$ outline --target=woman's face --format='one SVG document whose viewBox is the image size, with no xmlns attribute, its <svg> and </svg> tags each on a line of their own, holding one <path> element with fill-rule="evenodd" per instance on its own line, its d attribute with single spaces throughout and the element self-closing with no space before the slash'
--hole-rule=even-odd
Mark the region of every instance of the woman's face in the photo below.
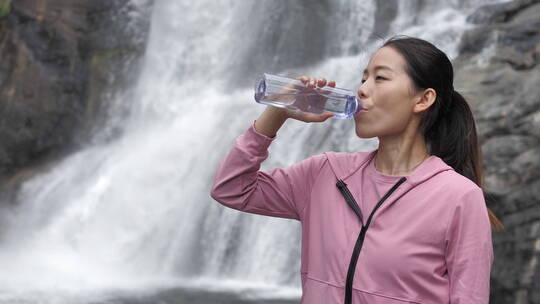
<svg viewBox="0 0 540 304">
<path fill-rule="evenodd" d="M 412 81 L 405 71 L 406 63 L 402 55 L 391 47 L 387 46 L 378 50 L 371 58 L 364 72 L 361 85 L 357 92 L 358 96 L 363 102 L 363 107 L 367 110 L 355 114 L 356 134 L 362 138 L 367 138 L 397 135 L 401 134 L 410 123 L 413 116 L 413 109 L 417 98 L 414 93 Z"/>
</svg>

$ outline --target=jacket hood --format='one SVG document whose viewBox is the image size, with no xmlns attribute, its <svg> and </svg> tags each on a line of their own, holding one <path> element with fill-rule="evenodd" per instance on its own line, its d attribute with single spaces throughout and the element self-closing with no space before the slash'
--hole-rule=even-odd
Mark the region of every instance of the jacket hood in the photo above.
<svg viewBox="0 0 540 304">
<path fill-rule="evenodd" d="M 376 154 L 378 149 L 368 152 L 345 153 L 343 152 L 326 152 L 325 154 L 327 157 L 330 165 L 337 179 L 345 180 L 367 164 Z M 410 174 L 406 176 L 407 180 L 406 182 L 409 186 L 413 187 L 421 183 L 442 172 L 448 171 L 453 169 L 437 156 L 432 155 L 426 159 Z"/>
</svg>

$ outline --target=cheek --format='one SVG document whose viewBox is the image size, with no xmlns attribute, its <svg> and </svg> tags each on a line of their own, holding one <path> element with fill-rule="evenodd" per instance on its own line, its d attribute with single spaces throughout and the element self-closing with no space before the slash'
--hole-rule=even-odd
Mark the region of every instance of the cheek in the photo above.
<svg viewBox="0 0 540 304">
<path fill-rule="evenodd" d="M 384 119 L 384 112 L 373 108 L 369 112 L 357 114 L 355 117 L 355 130 L 358 137 L 365 138 L 370 138 L 375 137 L 379 135 L 386 124 L 383 120 L 382 122 L 381 119 Z"/>
<path fill-rule="evenodd" d="M 386 99 L 376 104 L 370 112 L 360 114 L 355 116 L 356 132 L 357 136 L 364 138 L 380 137 L 381 136 L 396 134 L 403 132 L 410 120 L 412 113 L 409 104 L 409 100 L 403 96 L 395 95 L 390 99 Z"/>
</svg>

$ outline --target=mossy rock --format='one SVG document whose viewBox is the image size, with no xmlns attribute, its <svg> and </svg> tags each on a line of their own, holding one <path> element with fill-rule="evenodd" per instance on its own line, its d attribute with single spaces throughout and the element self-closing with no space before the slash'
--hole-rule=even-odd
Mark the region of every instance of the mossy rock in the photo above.
<svg viewBox="0 0 540 304">
<path fill-rule="evenodd" d="M 10 1 L 2 1 L 0 0 L 0 19 L 6 16 L 10 13 L 11 10 L 11 6 Z"/>
<path fill-rule="evenodd" d="M 98 67 L 110 60 L 119 58 L 119 57 L 127 55 L 134 52 L 132 51 L 134 50 L 126 49 L 121 48 L 123 49 L 111 49 L 103 51 L 97 54 L 92 57 L 90 63 L 92 67 Z"/>
</svg>

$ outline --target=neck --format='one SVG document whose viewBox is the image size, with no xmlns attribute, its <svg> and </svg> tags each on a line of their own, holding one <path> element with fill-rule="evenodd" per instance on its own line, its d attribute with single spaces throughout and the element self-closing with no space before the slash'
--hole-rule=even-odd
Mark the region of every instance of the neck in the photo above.
<svg viewBox="0 0 540 304">
<path fill-rule="evenodd" d="M 429 156 L 424 138 L 415 132 L 410 135 L 406 132 L 397 136 L 391 136 L 379 137 L 379 147 L 375 159 L 375 166 L 378 171 L 387 175 L 404 176 L 408 175 L 412 172 Z"/>
</svg>

